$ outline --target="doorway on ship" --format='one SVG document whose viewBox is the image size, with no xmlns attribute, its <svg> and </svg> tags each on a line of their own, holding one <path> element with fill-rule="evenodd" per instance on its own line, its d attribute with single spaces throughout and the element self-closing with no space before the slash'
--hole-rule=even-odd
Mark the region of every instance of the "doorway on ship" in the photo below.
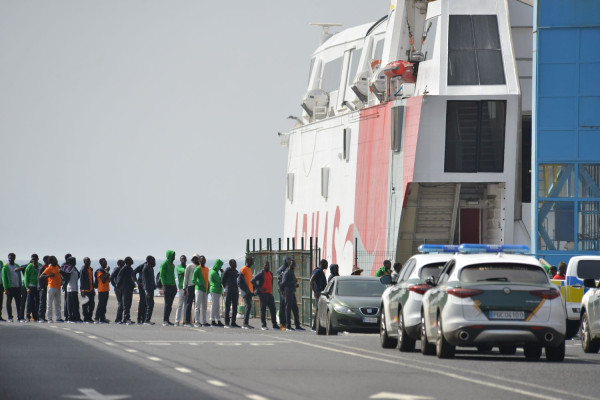
<svg viewBox="0 0 600 400">
<path fill-rule="evenodd" d="M 459 243 L 472 243 L 477 244 L 481 243 L 481 208 L 460 208 L 459 219 Z"/>
</svg>

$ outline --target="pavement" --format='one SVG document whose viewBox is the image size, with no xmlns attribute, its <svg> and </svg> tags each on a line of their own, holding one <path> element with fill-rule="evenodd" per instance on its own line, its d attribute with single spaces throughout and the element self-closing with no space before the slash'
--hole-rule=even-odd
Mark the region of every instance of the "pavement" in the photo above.
<svg viewBox="0 0 600 400">
<path fill-rule="evenodd" d="M 456 359 L 445 360 L 423 356 L 419 352 L 405 353 L 380 347 L 378 334 L 340 334 L 336 336 L 318 336 L 311 332 L 287 332 L 278 330 L 169 327 L 162 326 L 73 324 L 0 323 L 0 399 L 130 399 L 198 398 L 267 400 L 272 399 L 462 399 L 597 399 L 600 385 L 597 375 L 600 365 L 600 354 L 584 354 L 578 340 L 567 341 L 567 356 L 563 363 L 525 360 L 521 349 L 513 356 L 501 356 L 497 350 L 484 354 L 468 349 L 458 349 Z M 252 325 L 260 327 L 258 320 L 251 320 Z"/>
</svg>

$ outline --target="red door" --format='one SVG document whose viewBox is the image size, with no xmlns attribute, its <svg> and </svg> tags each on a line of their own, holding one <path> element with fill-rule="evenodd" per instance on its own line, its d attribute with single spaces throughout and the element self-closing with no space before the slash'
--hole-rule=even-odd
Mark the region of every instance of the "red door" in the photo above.
<svg viewBox="0 0 600 400">
<path fill-rule="evenodd" d="M 480 243 L 480 229 L 481 225 L 480 216 L 480 209 L 476 208 L 460 208 L 460 229 L 459 238 L 460 243 L 472 243 L 476 244 Z"/>
</svg>

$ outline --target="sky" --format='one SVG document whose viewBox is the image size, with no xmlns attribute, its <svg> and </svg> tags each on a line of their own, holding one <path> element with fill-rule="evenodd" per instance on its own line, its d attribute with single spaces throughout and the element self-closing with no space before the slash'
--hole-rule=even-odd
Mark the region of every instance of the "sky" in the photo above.
<svg viewBox="0 0 600 400">
<path fill-rule="evenodd" d="M 349 27 L 377 20 L 388 12 L 389 0 L 221 1 L 157 1 L 1 0 L 0 11 L 0 260 L 12 251 L 22 260 L 32 253 L 62 255 L 69 252 L 79 257 L 142 258 L 149 254 L 163 258 L 166 248 L 184 254 L 201 253 L 210 258 L 236 258 L 244 256 L 246 239 L 279 238 L 283 232 L 287 149 L 280 146 L 277 132 L 290 130 L 294 123 L 285 117 L 301 114 L 300 102 L 306 89 L 310 56 L 319 44 L 320 28 L 309 26 L 309 22 L 337 22 Z"/>
</svg>

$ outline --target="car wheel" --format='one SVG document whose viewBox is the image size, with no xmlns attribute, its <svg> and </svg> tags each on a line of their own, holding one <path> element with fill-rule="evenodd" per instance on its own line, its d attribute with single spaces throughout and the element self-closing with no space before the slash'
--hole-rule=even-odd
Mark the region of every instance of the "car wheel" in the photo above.
<svg viewBox="0 0 600 400">
<path fill-rule="evenodd" d="M 482 353 L 486 353 L 490 352 L 493 348 L 493 346 L 491 345 L 478 345 L 477 348 L 478 352 Z"/>
<path fill-rule="evenodd" d="M 581 336 L 582 334 L 581 340 L 582 348 L 585 353 L 597 353 L 600 349 L 600 342 L 592 339 L 589 321 L 588 317 L 586 312 L 584 312 L 581 319 Z"/>
<path fill-rule="evenodd" d="M 317 313 L 315 317 L 315 330 L 317 335 L 324 335 L 326 332 L 325 328 L 320 325 L 320 320 Z"/>
<path fill-rule="evenodd" d="M 330 336 L 331 335 L 337 335 L 337 331 L 333 328 L 331 319 L 330 312 L 329 313 L 328 311 L 327 316 L 326 335 Z"/>
<path fill-rule="evenodd" d="M 437 328 L 438 330 L 437 334 L 436 347 L 436 353 L 438 358 L 453 358 L 455 354 L 455 346 L 450 345 L 444 337 L 443 330 L 441 314 L 438 314 L 437 321 Z"/>
<path fill-rule="evenodd" d="M 556 362 L 560 362 L 564 360 L 565 354 L 565 341 L 563 340 L 558 346 L 554 347 L 547 347 L 545 348 L 546 358 L 547 361 Z"/>
<path fill-rule="evenodd" d="M 380 321 L 380 339 L 381 347 L 384 348 L 393 348 L 397 345 L 397 340 L 389 337 L 387 333 L 387 329 L 385 317 L 385 312 L 382 306 L 382 311 Z"/>
<path fill-rule="evenodd" d="M 525 344 L 524 347 L 523 351 L 524 351 L 525 358 L 531 360 L 540 358 L 542 353 L 542 346 L 537 344 Z"/>
<path fill-rule="evenodd" d="M 413 338 L 409 337 L 406 331 L 404 323 L 403 312 L 401 309 L 398 316 L 398 337 L 397 342 L 399 351 L 404 352 L 413 352 L 415 349 L 415 342 L 416 342 Z"/>
<path fill-rule="evenodd" d="M 516 345 L 512 345 L 508 344 L 510 345 L 503 345 L 499 346 L 500 353 L 503 355 L 513 355 L 515 354 L 517 350 L 517 346 Z"/>
<path fill-rule="evenodd" d="M 425 320 L 423 314 L 421 317 L 420 339 L 421 341 L 421 353 L 424 355 L 434 355 L 436 351 L 435 345 L 432 344 L 428 341 L 426 333 Z"/>
</svg>

